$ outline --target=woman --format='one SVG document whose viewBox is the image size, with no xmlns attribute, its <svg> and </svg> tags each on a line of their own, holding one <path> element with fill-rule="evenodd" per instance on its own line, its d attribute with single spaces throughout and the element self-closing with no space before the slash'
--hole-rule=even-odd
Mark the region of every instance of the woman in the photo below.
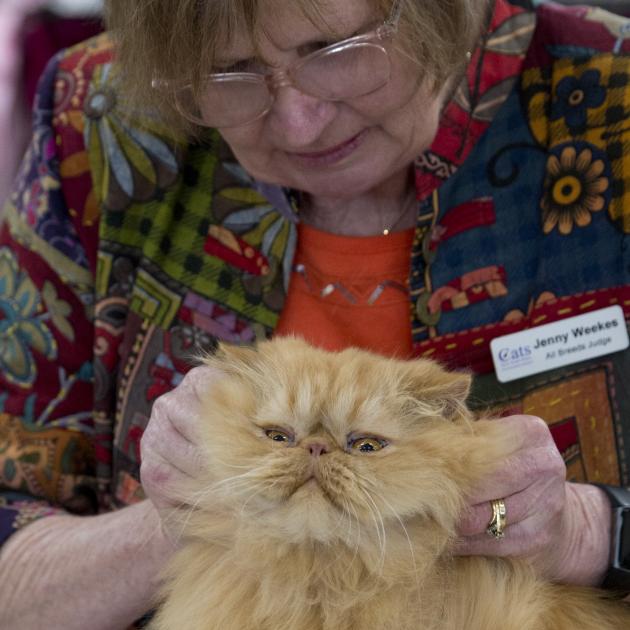
<svg viewBox="0 0 630 630">
<path fill-rule="evenodd" d="M 109 37 L 94 40 L 57 58 L 42 79 L 33 142 L 0 235 L 5 320 L 3 332 L 3 487 L 0 616 L 2 628 L 79 628 L 125 628 L 149 608 L 159 572 L 177 545 L 178 532 L 166 516 L 174 500 L 168 489 L 180 475 L 196 475 L 202 465 L 196 444 L 199 387 L 216 377 L 199 367 L 187 373 L 189 355 L 197 348 L 211 349 L 218 339 L 244 343 L 273 334 L 299 334 L 324 347 L 363 346 L 386 354 L 431 356 L 478 372 L 475 403 L 506 408 L 521 450 L 470 499 L 471 510 L 461 525 L 460 554 L 525 555 L 554 580 L 600 585 L 609 564 L 611 512 L 605 493 L 594 485 L 565 482 L 565 460 L 572 480 L 627 484 L 623 442 L 627 351 L 499 385 L 490 360 L 491 338 L 627 300 L 623 166 L 630 137 L 623 124 L 629 95 L 624 23 L 607 14 L 549 6 L 532 13 L 507 3 L 335 0 L 325 3 L 162 2 L 111 0 L 107 11 L 117 42 L 118 74 Z"/>
</svg>

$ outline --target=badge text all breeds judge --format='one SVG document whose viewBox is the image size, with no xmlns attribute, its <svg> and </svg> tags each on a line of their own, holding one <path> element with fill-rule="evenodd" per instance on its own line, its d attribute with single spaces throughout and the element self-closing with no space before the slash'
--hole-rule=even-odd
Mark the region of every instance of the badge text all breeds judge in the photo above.
<svg viewBox="0 0 630 630">
<path fill-rule="evenodd" d="M 626 349 L 630 344 L 622 307 L 612 306 L 516 333 L 493 339 L 490 346 L 497 377 L 500 382 L 506 382 Z"/>
</svg>

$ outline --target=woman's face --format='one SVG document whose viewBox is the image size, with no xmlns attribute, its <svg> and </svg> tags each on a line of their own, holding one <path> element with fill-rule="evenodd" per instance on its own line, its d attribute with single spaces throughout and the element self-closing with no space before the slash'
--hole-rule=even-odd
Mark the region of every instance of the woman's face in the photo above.
<svg viewBox="0 0 630 630">
<path fill-rule="evenodd" d="M 292 87 L 282 87 L 277 90 L 272 108 L 266 116 L 252 123 L 220 130 L 239 162 L 255 179 L 285 186 L 323 197 L 349 198 L 363 194 L 399 175 L 410 166 L 416 156 L 429 146 L 435 136 L 443 97 L 432 92 L 427 83 L 419 80 L 419 68 L 405 56 L 390 48 L 392 67 L 390 82 L 375 92 L 350 101 L 330 102 L 300 92 Z M 273 5 L 280 8 L 263 19 L 259 49 L 266 63 L 281 68 L 300 58 L 313 42 L 328 41 L 330 36 L 322 32 L 287 1 Z M 373 29 L 380 22 L 367 0 L 327 0 L 325 17 L 343 39 Z M 223 66 L 255 57 L 253 44 L 244 37 L 238 38 L 220 55 Z"/>
</svg>

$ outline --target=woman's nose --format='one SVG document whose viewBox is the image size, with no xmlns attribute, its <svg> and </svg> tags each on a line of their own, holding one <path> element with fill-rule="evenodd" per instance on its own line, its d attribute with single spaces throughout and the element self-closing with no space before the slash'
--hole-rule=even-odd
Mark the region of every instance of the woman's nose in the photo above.
<svg viewBox="0 0 630 630">
<path fill-rule="evenodd" d="M 298 150 L 315 144 L 319 137 L 334 118 L 337 111 L 337 104 L 329 101 L 325 101 L 306 94 L 291 86 L 285 86 L 277 88 L 273 105 L 268 115 L 268 122 L 282 147 L 291 150 Z"/>
</svg>

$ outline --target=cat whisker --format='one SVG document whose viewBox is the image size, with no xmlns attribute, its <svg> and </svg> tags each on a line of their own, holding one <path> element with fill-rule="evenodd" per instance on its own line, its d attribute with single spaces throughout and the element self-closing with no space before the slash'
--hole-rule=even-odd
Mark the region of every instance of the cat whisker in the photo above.
<svg viewBox="0 0 630 630">
<path fill-rule="evenodd" d="M 253 478 L 251 479 L 239 479 L 231 480 L 230 483 L 223 484 L 219 487 L 214 487 L 210 489 L 216 498 L 236 498 L 244 490 L 246 494 L 251 489 L 255 489 L 266 482 L 262 479 Z"/>
<path fill-rule="evenodd" d="M 240 511 L 240 515 L 243 516 L 245 508 L 251 499 L 258 495 L 265 490 L 269 490 L 279 483 L 282 479 L 278 479 L 271 483 L 272 484 L 267 484 L 263 483 L 261 488 L 249 496 L 245 502 L 241 507 Z"/>
<path fill-rule="evenodd" d="M 240 486 L 246 486 L 247 488 L 259 483 L 265 483 L 268 478 L 268 474 L 259 468 L 254 468 L 249 470 L 245 473 L 217 481 L 198 493 L 203 497 L 210 495 L 210 493 L 215 493 L 219 495 L 227 496 L 236 492 Z"/>
<path fill-rule="evenodd" d="M 191 499 L 195 500 L 191 503 L 185 504 L 195 510 L 202 501 L 210 497 L 228 494 L 237 490 L 239 486 L 250 486 L 253 481 L 246 479 L 231 478 L 219 484 L 212 484 L 201 490 L 192 494 Z"/>
<path fill-rule="evenodd" d="M 186 530 L 191 517 L 197 508 L 198 504 L 201 499 L 198 501 L 188 509 L 186 516 L 182 524 L 178 535 L 175 542 L 179 542 L 183 536 Z"/>
<path fill-rule="evenodd" d="M 194 504 L 198 505 L 199 501 L 208 496 L 213 492 L 219 489 L 224 485 L 228 485 L 240 479 L 244 481 L 250 478 L 256 474 L 256 469 L 250 469 L 248 472 L 221 480 L 210 484 L 195 492 L 191 492 L 189 495 L 189 500 L 194 500 Z M 189 504 L 188 500 L 186 503 L 182 503 L 182 506 Z"/>
<path fill-rule="evenodd" d="M 247 489 L 253 485 L 256 485 L 264 482 L 264 480 L 256 477 L 252 477 L 247 479 L 233 479 L 219 485 L 213 486 L 208 490 L 216 496 L 230 496 L 237 492 L 239 488 L 243 487 Z"/>
<path fill-rule="evenodd" d="M 371 505 L 367 505 L 374 522 L 381 553 L 379 565 L 381 574 L 384 568 L 386 548 L 386 533 L 383 519 L 377 505 L 367 491 L 359 485 L 357 485 L 358 490 L 365 496 Z"/>
<path fill-rule="evenodd" d="M 231 464 L 222 460 L 219 460 L 215 458 L 215 461 L 219 463 L 222 467 L 223 466 L 227 468 L 242 469 L 249 470 L 247 469 L 252 469 L 252 465 L 250 464 L 241 465 Z"/>
<path fill-rule="evenodd" d="M 215 482 L 210 486 L 213 488 L 217 488 L 234 480 L 239 479 L 249 479 L 254 478 L 262 472 L 259 468 L 250 468 L 247 472 L 220 480 Z"/>
<path fill-rule="evenodd" d="M 413 545 L 407 529 L 405 525 L 397 512 L 385 498 L 381 493 L 375 493 L 378 499 L 384 503 L 399 523 L 407 540 L 408 545 L 413 566 L 417 589 L 420 590 L 420 583 L 418 571 L 418 567 L 416 562 Z"/>
<path fill-rule="evenodd" d="M 371 490 L 376 488 L 378 484 L 375 484 L 374 480 L 364 476 L 357 472 L 358 471 L 353 470 L 352 472 L 355 477 L 359 479 Z"/>
<path fill-rule="evenodd" d="M 228 489 L 235 490 L 239 484 L 246 484 L 251 485 L 251 481 L 244 477 L 249 477 L 249 473 L 255 472 L 255 468 L 254 471 L 222 480 L 190 495 L 195 500 L 191 503 L 183 503 L 172 511 L 173 512 L 165 518 L 165 523 L 176 522 L 183 518 L 179 533 L 176 537 L 175 542 L 179 542 L 183 536 L 192 515 L 197 509 L 200 503 L 218 489 L 217 486 L 227 485 Z"/>
<path fill-rule="evenodd" d="M 173 520 L 175 520 L 175 516 L 180 514 L 182 508 L 186 505 L 187 509 L 185 513 L 186 515 L 181 525 L 179 533 L 176 538 L 176 542 L 179 542 L 183 536 L 191 517 L 198 508 L 199 504 L 212 493 L 212 486 L 203 490 L 193 494 L 193 497 L 196 496 L 196 500 L 191 504 L 182 504 L 179 509 L 173 512 Z"/>
<path fill-rule="evenodd" d="M 350 538 L 352 535 L 352 526 L 353 518 L 356 523 L 357 529 L 356 543 L 354 546 L 354 552 L 349 564 L 348 569 L 352 566 L 358 555 L 360 546 L 361 536 L 361 525 L 356 510 L 349 501 L 343 499 L 344 509 L 344 513 L 348 513 L 349 531 Z M 349 511 L 352 510 L 352 513 Z"/>
<path fill-rule="evenodd" d="M 342 526 L 346 518 L 348 518 L 348 520 L 351 524 L 351 516 L 349 512 L 346 507 L 348 502 L 345 499 L 341 498 L 343 505 L 339 507 L 337 503 L 334 503 L 340 513 L 335 526 L 331 529 L 331 533 L 337 532 Z"/>
</svg>

